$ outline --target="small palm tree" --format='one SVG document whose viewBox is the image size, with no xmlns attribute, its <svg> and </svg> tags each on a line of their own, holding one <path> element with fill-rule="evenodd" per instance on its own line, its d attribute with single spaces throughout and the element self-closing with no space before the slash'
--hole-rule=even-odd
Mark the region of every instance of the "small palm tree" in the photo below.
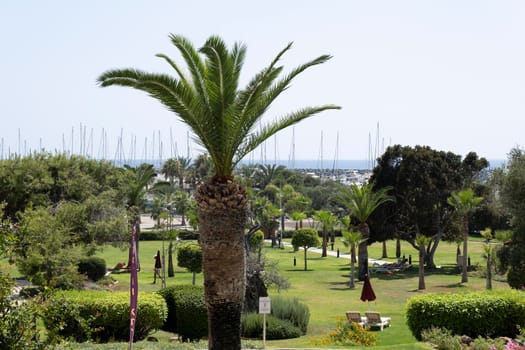
<svg viewBox="0 0 525 350">
<path fill-rule="evenodd" d="M 483 199 L 484 198 L 475 196 L 473 190 L 469 188 L 461 191 L 453 192 L 446 202 L 458 211 L 462 218 L 464 227 L 463 236 L 463 245 L 462 268 L 462 276 L 461 283 L 465 283 L 468 282 L 467 266 L 468 258 L 468 245 L 469 223 L 468 217 L 471 212 L 473 212 Z"/>
<path fill-rule="evenodd" d="M 346 230 L 342 232 L 343 237 L 341 240 L 345 246 L 349 247 L 351 255 L 350 262 L 350 279 L 349 288 L 355 288 L 355 269 L 356 255 L 355 248 L 361 241 L 361 233 L 358 231 L 346 231 Z"/>
<path fill-rule="evenodd" d="M 279 131 L 323 111 L 341 108 L 333 105 L 302 108 L 265 125 L 261 125 L 261 119 L 278 96 L 289 87 L 294 78 L 309 68 L 326 62 L 331 56 L 323 55 L 298 67 L 282 78 L 283 67 L 278 65 L 280 59 L 291 47 L 291 43 L 283 49 L 268 66 L 261 71 L 244 88 L 239 89 L 240 75 L 247 47 L 237 42 L 230 50 L 221 38 L 212 35 L 199 50 L 192 43 L 182 36 L 170 35 L 171 41 L 179 51 L 186 64 L 185 70 L 165 54 L 156 55 L 165 60 L 174 70 L 175 76 L 149 73 L 132 68 L 106 71 L 97 79 L 102 87 L 117 85 L 142 90 L 158 100 L 189 126 L 197 141 L 208 153 L 214 168 L 214 177 L 200 185 L 196 192 L 199 214 L 200 241 L 203 252 L 203 266 L 206 304 L 208 308 L 209 349 L 240 349 L 240 319 L 245 291 L 245 270 L 244 231 L 248 215 L 246 191 L 233 181 L 233 170 L 242 159 L 269 138 Z"/>
<path fill-rule="evenodd" d="M 382 204 L 389 201 L 394 201 L 393 197 L 386 194 L 392 187 L 385 187 L 373 192 L 373 184 L 369 184 L 361 186 L 352 183 L 350 186 L 343 189 L 339 198 L 340 202 L 350 211 L 351 215 L 359 221 L 358 228 L 362 236 L 362 240 L 358 248 L 358 279 L 361 281 L 365 279 L 365 275 L 368 274 L 368 260 L 367 241 L 369 237 L 369 227 L 367 222 L 370 215 Z"/>
<path fill-rule="evenodd" d="M 327 256 L 328 232 L 328 231 L 332 231 L 334 225 L 336 221 L 336 217 L 328 211 L 324 210 L 317 210 L 314 215 L 314 219 L 320 223 L 322 232 L 322 258 Z"/>
</svg>

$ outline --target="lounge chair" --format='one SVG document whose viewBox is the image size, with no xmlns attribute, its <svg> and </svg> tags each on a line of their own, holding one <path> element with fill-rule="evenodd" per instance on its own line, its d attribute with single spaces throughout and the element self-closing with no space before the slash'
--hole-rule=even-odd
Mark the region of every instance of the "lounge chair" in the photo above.
<svg viewBox="0 0 525 350">
<path fill-rule="evenodd" d="M 382 331 L 384 327 L 388 327 L 390 325 L 391 319 L 390 317 L 381 317 L 379 313 L 377 312 L 367 312 L 365 313 L 366 317 L 366 326 L 375 327 L 379 327 Z"/>
<path fill-rule="evenodd" d="M 365 321 L 365 317 L 361 317 L 361 316 L 359 311 L 348 311 L 345 313 L 349 323 L 355 322 L 361 325 L 364 325 Z"/>
</svg>

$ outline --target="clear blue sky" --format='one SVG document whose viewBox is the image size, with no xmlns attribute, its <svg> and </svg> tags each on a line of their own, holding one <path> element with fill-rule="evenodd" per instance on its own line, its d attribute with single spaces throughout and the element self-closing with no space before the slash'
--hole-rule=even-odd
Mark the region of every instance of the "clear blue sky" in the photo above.
<svg viewBox="0 0 525 350">
<path fill-rule="evenodd" d="M 186 155 L 186 128 L 156 101 L 141 92 L 117 87 L 102 89 L 96 86 L 96 78 L 106 69 L 132 67 L 159 72 L 169 72 L 169 67 L 154 55 L 161 52 L 179 59 L 168 38 L 169 32 L 185 35 L 199 47 L 210 34 L 217 34 L 230 43 L 242 40 L 248 48 L 243 78 L 244 83 L 268 63 L 288 42 L 293 41 L 294 47 L 283 60 L 286 70 L 326 52 L 334 56 L 331 61 L 308 71 L 297 79 L 264 118 L 270 119 L 302 106 L 330 103 L 342 105 L 343 110 L 326 112 L 294 127 L 296 159 L 319 159 L 322 147 L 324 159 L 334 158 L 339 133 L 338 159 L 368 159 L 369 137 L 375 145 L 379 123 L 379 144 L 425 145 L 463 155 L 472 150 L 489 159 L 504 159 L 511 148 L 525 143 L 525 1 L 492 0 L 332 1 L 173 1 L 96 0 L 86 1 L 29 1 L 3 1 L 0 5 L 1 83 L 0 90 L 1 136 L 5 153 L 18 151 L 19 129 L 21 151 L 38 148 L 40 144 L 49 150 L 70 148 L 72 128 L 75 152 L 80 148 L 80 124 L 87 130 L 84 148 L 95 156 L 100 153 L 102 128 L 108 133 L 108 154 L 113 155 L 122 128 L 124 149 L 128 156 L 132 137 L 137 139 L 137 157 L 142 156 L 147 137 L 149 155 L 152 151 L 153 134 L 161 133 L 164 157 L 170 156 L 170 128 L 179 154 Z M 289 159 L 293 134 L 291 129 L 266 142 L 266 158 Z M 191 156 L 199 152 L 191 145 Z M 158 154 L 158 142 L 153 151 Z"/>
</svg>

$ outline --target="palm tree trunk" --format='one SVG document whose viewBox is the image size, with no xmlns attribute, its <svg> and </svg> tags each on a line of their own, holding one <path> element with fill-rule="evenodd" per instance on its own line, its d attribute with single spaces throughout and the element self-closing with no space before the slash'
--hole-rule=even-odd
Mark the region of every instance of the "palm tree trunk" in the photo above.
<svg viewBox="0 0 525 350">
<path fill-rule="evenodd" d="M 355 260 L 355 245 L 356 244 L 352 243 L 351 248 L 350 268 L 350 281 L 349 288 L 351 289 L 355 288 L 355 274 L 354 270 Z"/>
<path fill-rule="evenodd" d="M 400 238 L 396 238 L 396 258 L 400 258 L 401 256 L 401 242 Z"/>
<path fill-rule="evenodd" d="M 232 349 L 241 349 L 240 332 L 241 313 L 245 295 L 246 275 L 246 268 L 244 236 L 244 231 L 247 215 L 246 194 L 243 188 L 229 181 L 225 183 L 205 183 L 198 188 L 196 198 L 199 208 L 200 230 L 200 244 L 202 248 L 205 295 L 205 299 L 208 311 L 208 348 L 213 350 Z"/>
<path fill-rule="evenodd" d="M 173 256 L 173 243 L 170 239 L 170 242 L 168 248 L 168 277 L 174 277 L 175 273 L 174 271 Z"/>
<path fill-rule="evenodd" d="M 382 257 L 380 258 L 388 258 L 387 249 L 386 240 L 382 242 Z"/>
<path fill-rule="evenodd" d="M 487 255 L 487 265 L 486 270 L 487 268 L 486 275 L 486 289 L 488 290 L 492 290 L 492 274 L 491 267 L 492 263 L 491 258 L 491 251 L 489 247 Z"/>
<path fill-rule="evenodd" d="M 468 282 L 468 265 L 467 267 L 468 259 L 468 222 L 466 222 L 463 240 L 463 247 L 462 266 L 462 276 L 461 283 L 465 283 Z"/>
<path fill-rule="evenodd" d="M 359 226 L 359 230 L 361 233 L 362 240 L 358 247 L 358 281 L 364 281 L 366 273 L 368 275 L 368 259 L 367 240 L 369 237 L 369 229 L 367 223 L 361 223 Z"/>
<path fill-rule="evenodd" d="M 327 248 L 328 240 L 327 233 L 323 228 L 322 237 L 322 257 L 326 257 L 327 255 Z"/>
</svg>

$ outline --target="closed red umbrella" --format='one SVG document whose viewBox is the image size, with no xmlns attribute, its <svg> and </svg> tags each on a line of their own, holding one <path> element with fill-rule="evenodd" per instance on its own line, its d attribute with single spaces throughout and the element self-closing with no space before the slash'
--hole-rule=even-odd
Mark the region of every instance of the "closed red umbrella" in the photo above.
<svg viewBox="0 0 525 350">
<path fill-rule="evenodd" d="M 365 274 L 365 277 L 361 295 L 360 299 L 364 302 L 366 301 L 371 302 L 369 301 L 373 301 L 377 298 L 374 292 L 369 279 L 368 274 Z M 368 305 L 370 308 L 369 304 Z"/>
</svg>

